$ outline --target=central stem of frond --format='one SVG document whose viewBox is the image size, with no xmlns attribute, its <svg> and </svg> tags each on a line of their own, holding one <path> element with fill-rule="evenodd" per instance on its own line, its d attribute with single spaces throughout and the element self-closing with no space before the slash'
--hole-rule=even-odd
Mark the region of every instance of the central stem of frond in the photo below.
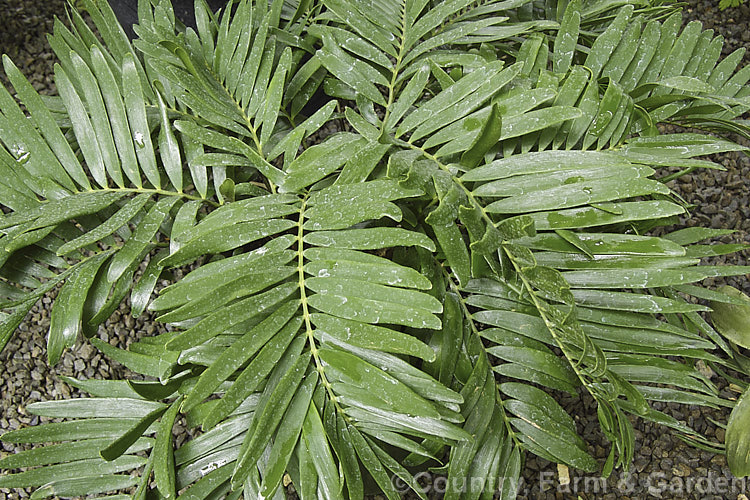
<svg viewBox="0 0 750 500">
<path fill-rule="evenodd" d="M 314 330 L 310 318 L 310 314 L 306 292 L 304 262 L 304 216 L 307 201 L 305 200 L 302 204 L 299 215 L 298 226 L 297 244 L 298 256 L 298 279 L 300 294 L 300 299 L 302 307 L 306 334 L 312 356 L 321 381 L 330 399 L 334 404 L 337 410 L 347 421 L 349 420 L 339 403 L 330 383 L 327 379 L 324 368 L 314 336 Z"/>
</svg>

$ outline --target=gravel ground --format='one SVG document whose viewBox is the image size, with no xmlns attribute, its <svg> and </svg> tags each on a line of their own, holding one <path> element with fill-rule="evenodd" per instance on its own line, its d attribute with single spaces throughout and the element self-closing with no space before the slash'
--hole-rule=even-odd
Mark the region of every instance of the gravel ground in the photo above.
<svg viewBox="0 0 750 500">
<path fill-rule="evenodd" d="M 747 500 L 750 495 L 750 481 L 732 479 L 724 458 L 690 447 L 661 427 L 633 418 L 636 440 L 635 459 L 628 476 L 617 471 L 606 481 L 571 470 L 569 486 L 560 486 L 556 465 L 530 455 L 525 465 L 519 499 L 604 499 L 679 498 Z M 33 401 L 77 397 L 79 393 L 60 379 L 61 375 L 83 378 L 121 378 L 127 375 L 127 370 L 103 357 L 90 344 L 82 344 L 71 352 L 66 352 L 55 368 L 46 366 L 45 351 L 51 297 L 36 305 L 8 346 L 0 355 L 0 432 L 37 424 L 40 418 L 25 413 L 25 407 Z M 732 152 L 713 159 L 727 167 L 726 171 L 705 171 L 682 177 L 670 185 L 689 202 L 696 205 L 691 218 L 683 224 L 738 230 L 735 234 L 724 237 L 723 242 L 750 242 L 750 157 Z M 52 30 L 53 16 L 63 14 L 64 0 L 0 0 L 0 53 L 8 54 L 40 92 L 55 93 L 51 76 L 54 60 L 44 35 Z M 686 22 L 696 18 L 725 37 L 725 55 L 740 47 L 750 48 L 750 4 L 720 12 L 713 1 L 688 0 L 684 16 Z M 153 334 L 164 327 L 145 318 L 132 319 L 125 303 L 100 330 L 100 337 L 114 345 L 125 346 L 137 336 Z M 583 437 L 591 444 L 594 455 L 603 461 L 610 447 L 599 430 L 593 401 L 570 398 L 561 402 L 576 418 Z M 710 421 L 726 422 L 727 413 L 685 406 L 657 404 L 653 407 L 684 421 L 707 436 L 723 442 L 724 430 Z M 28 497 L 27 490 L 0 490 L 0 500 Z M 715 260 L 746 265 L 750 251 Z M 730 278 L 727 282 L 750 293 L 750 280 Z M 430 497 L 439 498 L 440 481 L 428 482 Z M 0 452 L 15 452 L 14 445 L 1 443 Z M 719 280 L 705 280 L 704 286 L 719 285 Z M 750 55 L 745 54 L 744 63 L 750 65 Z M 6 82 L 0 70 L 0 81 Z"/>
</svg>

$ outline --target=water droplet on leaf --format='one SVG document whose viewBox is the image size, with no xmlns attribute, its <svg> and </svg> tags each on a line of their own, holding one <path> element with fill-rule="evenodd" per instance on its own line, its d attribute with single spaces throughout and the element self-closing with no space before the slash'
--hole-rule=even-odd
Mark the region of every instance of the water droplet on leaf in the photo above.
<svg viewBox="0 0 750 500">
<path fill-rule="evenodd" d="M 25 152 L 24 154 L 20 156 L 17 160 L 18 163 L 23 165 L 24 164 L 28 162 L 30 158 L 30 154 L 29 152 Z"/>
<path fill-rule="evenodd" d="M 13 150 L 14 155 L 17 157 L 17 162 L 22 165 L 28 162 L 30 158 L 30 154 L 23 145 L 14 145 Z"/>
</svg>

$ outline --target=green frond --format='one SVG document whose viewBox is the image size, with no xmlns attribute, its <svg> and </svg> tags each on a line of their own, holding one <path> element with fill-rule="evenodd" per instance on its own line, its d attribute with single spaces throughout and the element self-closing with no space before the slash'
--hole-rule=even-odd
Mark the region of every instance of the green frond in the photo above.
<svg viewBox="0 0 750 500">
<path fill-rule="evenodd" d="M 81 338 L 146 380 L 106 381 L 65 379 L 92 397 L 29 405 L 31 412 L 63 421 L 7 432 L 2 441 L 45 445 L 0 459 L 0 488 L 37 488 L 32 497 L 103 495 L 134 487 L 133 498 L 281 498 L 287 473 L 301 498 L 360 499 L 372 487 L 397 500 L 396 478 L 425 498 L 411 471 L 428 469 L 448 476 L 447 498 L 515 498 L 524 452 L 604 476 L 631 463 L 636 444 L 630 414 L 666 426 L 697 448 L 728 454 L 733 473 L 746 473 L 745 404 L 727 399 L 698 367 L 705 363 L 742 390 L 748 365 L 739 326 L 702 317 L 707 310 L 742 311 L 747 300 L 733 292 L 702 288 L 703 279 L 749 274 L 750 266 L 706 265 L 701 259 L 746 249 L 746 245 L 706 242 L 728 232 L 698 228 L 649 233 L 687 214 L 686 204 L 665 183 L 698 168 L 723 169 L 704 156 L 747 149 L 729 139 L 701 133 L 661 134 L 657 125 L 669 122 L 750 136 L 747 121 L 739 119 L 750 107 L 750 68 L 739 68 L 740 51 L 720 60 L 722 40 L 693 22 L 680 31 L 681 15 L 668 5 L 629 2 L 356 0 L 230 2 L 216 14 L 196 0 L 196 29 L 184 27 L 167 0 L 140 0 L 136 40 L 130 44 L 106 1 L 79 1 L 97 30 L 74 7 L 49 40 L 60 61 L 55 70 L 59 97 L 41 97 L 6 56 L 2 63 L 13 89 L 0 88 L 0 346 L 4 346 L 36 301 L 56 289 L 46 352 L 52 364 Z M 96 330 L 128 296 L 135 317 L 149 310 L 170 329 L 120 348 L 96 338 Z M 612 444 L 608 460 L 600 467 L 558 399 L 559 392 L 593 397 L 601 430 Z M 672 402 L 733 410 L 724 447 L 648 404 Z M 171 433 L 181 415 L 203 434 L 176 447 Z M 185 276 L 161 288 L 162 277 L 187 265 Z"/>
<path fill-rule="evenodd" d="M 27 252 L 26 265 L 4 265 L 10 301 L 5 305 L 16 309 L 2 320 L 10 331 L 42 295 L 64 281 L 48 340 L 50 360 L 55 361 L 63 348 L 72 346 L 79 332 L 89 337 L 132 288 L 133 274 L 143 259 L 157 244 L 160 232 L 169 237 L 169 226 L 161 227 L 171 209 L 196 196 L 183 191 L 180 151 L 163 106 L 160 125 L 148 112 L 144 95 L 156 95 L 151 88 L 141 86 L 140 63 L 129 49 L 120 51 L 121 66 L 103 46 L 70 53 L 56 71 L 61 98 L 53 109 L 35 91 L 10 60 L 4 57 L 4 66 L 17 95 L 29 112 L 29 120 L 5 87 L 0 92 L 0 109 L 4 122 L 1 133 L 3 166 L 8 169 L 7 206 L 15 211 L 3 216 L 3 263 L 19 250 Z M 72 44 L 82 43 L 89 35 L 75 35 L 61 27 L 57 32 Z M 105 17 L 112 14 L 107 8 L 98 12 Z M 56 119 L 57 113 L 66 113 L 67 120 Z M 138 224 L 136 231 L 129 230 L 128 223 Z M 155 151 L 158 146 L 161 161 L 157 163 Z M 156 280 L 153 265 L 149 280 Z M 73 259 L 52 258 L 55 254 Z M 162 137 L 152 141 L 152 133 Z M 9 336 L 3 334 L 3 346 Z M 149 294 L 153 287 L 144 285 Z M 48 280 L 43 286 L 38 278 Z M 12 266 L 18 269 L 8 275 Z"/>
</svg>

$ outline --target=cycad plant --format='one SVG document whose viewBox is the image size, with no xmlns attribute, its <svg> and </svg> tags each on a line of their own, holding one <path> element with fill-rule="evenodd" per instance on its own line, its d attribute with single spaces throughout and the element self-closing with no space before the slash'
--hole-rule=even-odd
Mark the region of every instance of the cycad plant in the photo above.
<svg viewBox="0 0 750 500">
<path fill-rule="evenodd" d="M 54 68 L 59 97 L 39 96 L 9 59 L 2 60 L 12 90 L 0 89 L 0 232 L 1 346 L 39 298 L 57 289 L 46 350 L 50 364 L 81 339 L 143 376 L 136 380 L 67 380 L 93 397 L 36 403 L 27 411 L 64 420 L 5 433 L 6 442 L 55 443 L 2 458 L 0 488 L 38 487 L 32 498 L 127 492 L 135 498 L 283 498 L 282 480 L 287 472 L 301 498 L 361 498 L 371 490 L 396 499 L 395 477 L 425 497 L 413 474 L 428 469 L 447 476 L 447 498 L 513 498 L 525 453 L 605 476 L 632 460 L 634 442 L 629 413 L 666 425 L 692 444 L 724 454 L 725 448 L 648 405 L 650 400 L 733 408 L 725 449 L 735 475 L 748 475 L 750 401 L 725 399 L 696 363 L 708 364 L 742 390 L 748 370 L 747 301 L 739 294 L 696 287 L 703 278 L 750 273 L 748 267 L 699 265 L 702 258 L 745 248 L 700 243 L 725 232 L 694 227 L 649 237 L 650 229 L 671 224 L 689 208 L 664 183 L 685 172 L 722 166 L 698 157 L 745 148 L 710 132 L 750 135 L 743 113 L 750 109 L 750 66 L 738 70 L 740 51 L 720 61 L 722 40 L 693 22 L 681 30 L 681 14 L 666 4 L 622 1 L 486 0 L 238 0 L 216 14 L 196 0 L 196 31 L 177 21 L 168 0 L 140 0 L 136 40 L 131 45 L 105 0 L 79 0 L 49 39 L 60 61 Z M 173 327 L 166 333 L 141 339 L 123 350 L 97 339 L 97 329 L 128 296 L 133 316 L 148 310 Z M 603 465 L 591 457 L 570 416 L 555 400 L 563 393 L 591 395 L 612 453 Z M 180 414 L 202 433 L 174 450 L 171 429 Z M 703 319 L 708 307 L 695 299 L 711 299 L 721 311 L 725 338 Z M 153 293 L 172 268 L 186 268 L 186 276 Z M 696 133 L 660 134 L 664 121 L 691 127 Z"/>
</svg>

